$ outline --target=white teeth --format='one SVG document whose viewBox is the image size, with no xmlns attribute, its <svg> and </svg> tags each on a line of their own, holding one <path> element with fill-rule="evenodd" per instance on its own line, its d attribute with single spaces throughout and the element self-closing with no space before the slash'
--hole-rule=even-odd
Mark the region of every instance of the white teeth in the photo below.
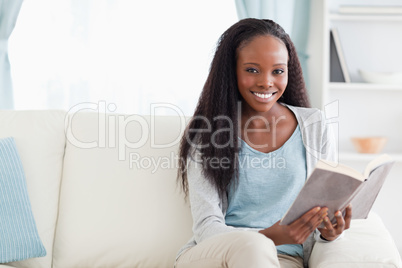
<svg viewBox="0 0 402 268">
<path fill-rule="evenodd" d="M 253 94 L 261 98 L 265 98 L 264 99 L 271 97 L 273 94 L 272 93 L 268 94 L 262 94 L 254 92 L 253 93 Z"/>
</svg>

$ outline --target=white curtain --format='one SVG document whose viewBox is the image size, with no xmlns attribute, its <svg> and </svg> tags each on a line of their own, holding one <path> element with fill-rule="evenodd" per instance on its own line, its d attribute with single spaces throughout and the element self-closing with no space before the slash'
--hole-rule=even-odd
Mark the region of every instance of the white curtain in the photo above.
<svg viewBox="0 0 402 268">
<path fill-rule="evenodd" d="M 193 114 L 200 93 L 206 78 L 216 42 L 225 29 L 237 21 L 236 8 L 232 0 L 205 0 L 201 1 L 173 0 L 134 1 L 127 0 L 26 0 L 20 12 L 19 21 L 10 40 L 10 58 L 13 62 L 13 74 L 16 109 L 69 109 L 77 104 L 105 102 L 108 109 L 124 113 L 151 114 L 151 104 L 166 103 L 166 109 L 158 108 L 158 114 L 176 114 L 175 107 L 187 115 Z"/>
<path fill-rule="evenodd" d="M 10 65 L 8 54 L 8 40 L 13 30 L 23 1 L 21 0 L 0 0 L 0 109 L 13 109 L 13 91 L 11 78 Z"/>
<path fill-rule="evenodd" d="M 310 0 L 235 0 L 238 17 L 240 19 L 248 18 L 271 19 L 281 25 L 290 36 L 296 48 L 301 63 L 306 84 L 308 85 L 308 73 L 307 64 L 308 56 L 306 52 L 309 30 L 310 6 Z"/>
</svg>

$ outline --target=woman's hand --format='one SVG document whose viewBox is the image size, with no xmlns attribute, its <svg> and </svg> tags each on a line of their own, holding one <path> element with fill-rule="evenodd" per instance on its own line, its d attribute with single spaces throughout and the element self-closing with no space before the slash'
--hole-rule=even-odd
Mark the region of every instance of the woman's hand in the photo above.
<svg viewBox="0 0 402 268">
<path fill-rule="evenodd" d="M 272 240 L 276 245 L 287 244 L 300 244 L 304 243 L 309 236 L 323 221 L 327 217 L 327 213 L 328 209 L 324 208 L 317 207 L 312 209 L 306 213 L 298 219 L 288 225 L 279 225 L 279 221 L 272 226 L 259 232 L 263 234 Z"/>
<path fill-rule="evenodd" d="M 350 204 L 346 209 L 345 217 L 342 217 L 342 215 L 341 211 L 337 211 L 335 214 L 336 222 L 333 226 L 328 217 L 324 218 L 324 223 L 325 227 L 323 228 L 318 228 L 319 232 L 320 230 L 321 235 L 325 240 L 332 241 L 339 237 L 339 235 L 341 235 L 344 230 L 349 229 L 352 216 L 352 208 Z"/>
</svg>

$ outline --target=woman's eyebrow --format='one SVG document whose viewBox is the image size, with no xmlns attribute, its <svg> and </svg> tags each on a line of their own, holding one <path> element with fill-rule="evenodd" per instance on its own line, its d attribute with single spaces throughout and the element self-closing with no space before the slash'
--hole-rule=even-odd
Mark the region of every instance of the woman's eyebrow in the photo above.
<svg viewBox="0 0 402 268">
<path fill-rule="evenodd" d="M 258 66 L 261 64 L 250 62 L 245 62 L 247 63 L 243 63 L 243 65 L 251 64 L 254 65 L 258 65 Z"/>
<path fill-rule="evenodd" d="M 243 63 L 243 65 L 248 65 L 248 64 L 260 66 L 260 64 L 252 62 L 245 62 L 247 63 Z M 287 66 L 287 63 L 277 63 L 272 66 L 284 65 Z"/>
</svg>

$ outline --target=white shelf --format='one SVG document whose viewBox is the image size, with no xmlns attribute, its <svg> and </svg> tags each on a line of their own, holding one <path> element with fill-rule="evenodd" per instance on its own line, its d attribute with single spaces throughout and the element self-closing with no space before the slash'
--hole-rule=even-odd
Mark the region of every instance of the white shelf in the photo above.
<svg viewBox="0 0 402 268">
<path fill-rule="evenodd" d="M 332 13 L 328 16 L 330 20 L 339 21 L 371 21 L 382 22 L 380 21 L 388 22 L 388 21 L 392 22 L 396 22 L 401 21 L 402 23 L 402 15 L 384 15 L 364 14 L 346 14 Z"/>
<path fill-rule="evenodd" d="M 395 85 L 383 84 L 363 83 L 329 83 L 329 89 L 332 90 L 361 90 L 365 91 L 370 90 L 376 91 L 381 90 L 381 91 L 385 90 L 392 91 L 401 91 L 402 93 L 402 85 Z"/>
<path fill-rule="evenodd" d="M 342 152 L 339 154 L 339 158 L 341 162 L 344 161 L 361 161 L 368 162 L 374 159 L 383 153 L 377 154 L 366 154 L 354 152 Z M 387 153 L 395 162 L 402 163 L 402 153 Z"/>
</svg>

